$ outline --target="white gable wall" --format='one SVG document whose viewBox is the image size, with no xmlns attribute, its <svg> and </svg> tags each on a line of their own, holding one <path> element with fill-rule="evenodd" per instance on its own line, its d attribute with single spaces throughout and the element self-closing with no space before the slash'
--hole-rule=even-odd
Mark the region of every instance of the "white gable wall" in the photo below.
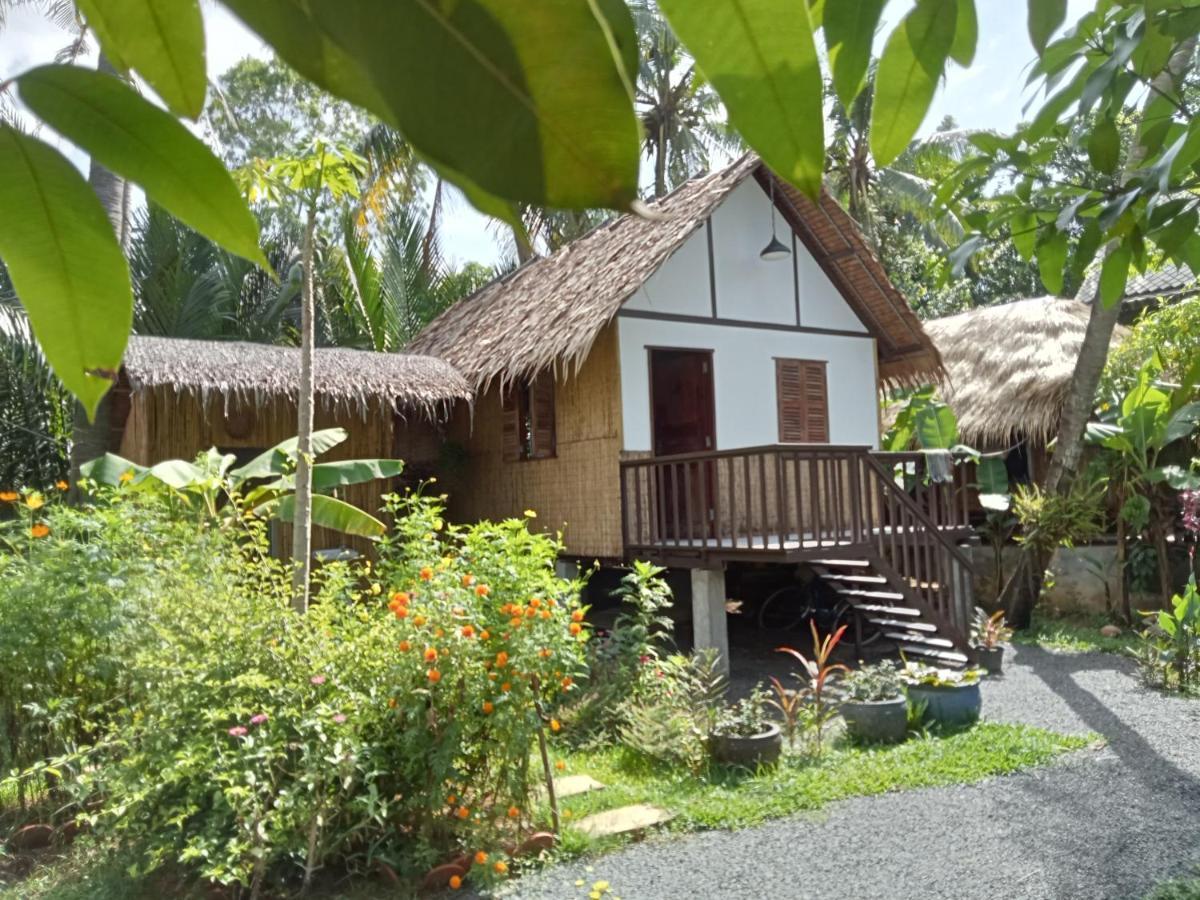
<svg viewBox="0 0 1200 900">
<path fill-rule="evenodd" d="M 781 217 L 776 222 L 777 235 L 794 250 L 787 261 L 765 262 L 758 255 L 770 238 L 770 200 L 755 180 L 747 179 L 624 306 L 618 324 L 624 444 L 627 451 L 652 451 L 648 347 L 694 348 L 713 351 L 717 448 L 728 449 L 779 442 L 774 365 L 777 357 L 827 361 L 831 443 L 878 445 L 878 423 L 874 340 Z"/>
</svg>

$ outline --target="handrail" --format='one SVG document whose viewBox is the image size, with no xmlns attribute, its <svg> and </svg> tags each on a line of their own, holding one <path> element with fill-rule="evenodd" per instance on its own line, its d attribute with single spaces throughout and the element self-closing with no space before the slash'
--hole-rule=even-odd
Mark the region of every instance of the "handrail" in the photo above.
<svg viewBox="0 0 1200 900">
<path fill-rule="evenodd" d="M 853 453 L 872 453 L 869 445 L 838 445 L 819 443 L 782 443 L 718 450 L 695 451 L 686 453 L 632 458 L 620 460 L 619 465 L 623 468 L 635 467 L 655 463 L 667 463 L 697 462 L 774 452 L 810 451 L 819 454 L 831 455 Z"/>
<path fill-rule="evenodd" d="M 973 569 L 973 564 L 957 545 L 944 534 L 942 530 L 937 527 L 915 500 L 904 491 L 898 489 L 892 477 L 872 454 L 867 454 L 868 466 L 893 490 L 901 505 L 905 506 L 929 532 L 935 535 L 938 541 L 956 557 L 969 571 Z"/>
</svg>

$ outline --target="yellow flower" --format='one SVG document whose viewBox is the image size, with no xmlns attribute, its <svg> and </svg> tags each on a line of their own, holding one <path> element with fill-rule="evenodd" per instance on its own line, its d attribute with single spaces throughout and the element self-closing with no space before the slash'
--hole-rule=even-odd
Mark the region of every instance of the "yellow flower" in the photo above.
<svg viewBox="0 0 1200 900">
<path fill-rule="evenodd" d="M 34 510 L 40 509 L 46 503 L 44 498 L 40 493 L 34 492 L 26 496 L 24 502 L 27 508 Z"/>
<path fill-rule="evenodd" d="M 532 519 L 537 518 L 537 514 L 534 510 L 530 509 L 526 509 L 523 513 L 524 517 Z"/>
<path fill-rule="evenodd" d="M 128 470 L 119 476 L 119 481 L 123 484 L 131 482 L 134 478 L 134 474 L 132 470 Z"/>
</svg>

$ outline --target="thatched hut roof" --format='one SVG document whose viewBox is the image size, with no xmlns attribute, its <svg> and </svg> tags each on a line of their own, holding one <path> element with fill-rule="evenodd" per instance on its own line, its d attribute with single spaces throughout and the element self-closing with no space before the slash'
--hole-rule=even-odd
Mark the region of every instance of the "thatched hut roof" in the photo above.
<svg viewBox="0 0 1200 900">
<path fill-rule="evenodd" d="M 752 175 L 765 185 L 774 178 L 776 206 L 858 316 L 878 339 L 881 377 L 896 384 L 934 380 L 942 374 L 937 352 L 909 307 L 888 279 L 878 259 L 866 245 L 852 219 L 826 191 L 816 204 L 770 174 L 752 153 L 723 170 L 691 180 L 651 206 L 651 216 L 622 215 L 546 257 L 533 260 L 449 308 L 419 335 L 410 349 L 450 360 L 476 387 L 532 376 L 547 368 L 578 370 L 599 334 L 624 304 L 685 242 L 739 184 Z"/>
<path fill-rule="evenodd" d="M 924 327 L 939 349 L 947 374 L 940 393 L 957 415 L 962 442 L 980 449 L 1009 444 L 1017 434 L 1044 445 L 1055 436 L 1086 329 L 1091 307 L 1080 301 L 1042 296 L 984 308 L 926 322 Z"/>
<path fill-rule="evenodd" d="M 299 348 L 241 342 L 131 336 L 122 368 L 133 392 L 166 387 L 178 393 L 194 395 L 206 402 L 211 396 L 260 404 L 284 398 L 294 401 L 298 394 L 300 362 Z M 427 356 L 373 352 L 341 348 L 317 348 L 314 357 L 314 384 L 317 403 L 365 416 L 371 407 L 421 412 L 431 418 L 444 417 L 456 400 L 471 400 L 473 395 L 468 382 L 448 362 Z"/>
</svg>

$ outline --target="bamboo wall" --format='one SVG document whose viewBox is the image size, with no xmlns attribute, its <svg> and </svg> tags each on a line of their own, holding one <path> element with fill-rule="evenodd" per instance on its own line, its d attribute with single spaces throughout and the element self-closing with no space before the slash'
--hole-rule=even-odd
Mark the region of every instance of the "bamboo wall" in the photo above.
<svg viewBox="0 0 1200 900">
<path fill-rule="evenodd" d="M 520 516 L 527 508 L 537 512 L 536 526 L 549 531 L 562 530 L 569 554 L 582 557 L 620 558 L 623 553 L 620 522 L 619 460 L 622 446 L 619 366 L 615 325 L 608 325 L 598 338 L 578 374 L 559 380 L 556 386 L 556 454 L 554 458 L 504 462 L 502 408 L 499 389 L 495 386 L 476 400 L 473 421 L 469 411 L 460 407 L 452 422 L 450 437 L 466 449 L 466 461 L 460 473 L 445 476 L 444 484 L 450 494 L 449 516 L 459 522 Z"/>
<path fill-rule="evenodd" d="M 251 404 L 232 400 L 227 408 L 223 398 L 213 397 L 203 404 L 198 397 L 161 388 L 132 394 L 118 453 L 143 466 L 174 458 L 190 460 L 214 445 L 223 452 L 265 450 L 296 434 L 297 411 L 293 402 L 280 400 L 256 408 Z M 343 410 L 335 412 L 318 402 L 314 416 L 314 429 L 341 427 L 348 431 L 348 439 L 320 457 L 319 461 L 367 458 L 400 458 L 406 461 L 406 475 L 428 469 L 436 459 L 442 442 L 435 427 L 415 413 L 408 420 L 398 419 L 388 406 L 373 407 L 367 415 Z M 378 517 L 383 494 L 398 488 L 394 483 L 376 481 L 344 487 L 336 496 Z M 316 527 L 313 534 L 313 550 L 347 546 L 366 553 L 371 542 Z M 279 527 L 277 546 L 290 550 L 292 530 L 287 525 Z"/>
</svg>

